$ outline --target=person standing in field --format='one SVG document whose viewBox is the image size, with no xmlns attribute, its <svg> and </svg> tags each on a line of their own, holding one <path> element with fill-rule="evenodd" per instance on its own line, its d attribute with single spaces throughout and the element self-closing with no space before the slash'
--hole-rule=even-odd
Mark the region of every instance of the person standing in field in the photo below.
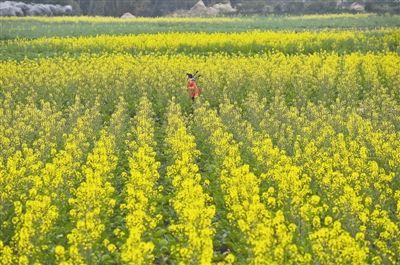
<svg viewBox="0 0 400 265">
<path fill-rule="evenodd" d="M 194 75 L 190 73 L 187 73 L 187 88 L 189 95 L 193 101 L 201 94 L 202 90 L 201 88 L 197 86 L 196 79 L 196 77 L 197 71 Z"/>
</svg>

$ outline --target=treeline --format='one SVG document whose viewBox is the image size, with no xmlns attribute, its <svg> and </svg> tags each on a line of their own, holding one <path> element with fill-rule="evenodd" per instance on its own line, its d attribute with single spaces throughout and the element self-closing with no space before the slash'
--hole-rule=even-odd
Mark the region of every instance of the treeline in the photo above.
<svg viewBox="0 0 400 265">
<path fill-rule="evenodd" d="M 384 13 L 391 13 L 396 14 L 400 13 L 400 0 L 322 0 L 248 0 L 242 0 L 238 5 L 240 6 L 239 10 L 243 13 L 250 14 L 296 14 L 325 13 L 361 12 Z"/>
<path fill-rule="evenodd" d="M 76 14 L 89 15 L 121 16 L 124 12 L 129 12 L 137 16 L 160 16 L 169 14 L 179 9 L 189 9 L 199 0 L 34 0 L 30 2 L 67 5 L 71 5 L 75 11 Z M 208 0 L 203 3 L 210 2 L 218 2 L 213 0 Z"/>
<path fill-rule="evenodd" d="M 400 13 L 400 0 L 365 0 L 357 1 L 358 10 L 353 8 L 357 0 L 231 0 L 230 3 L 242 14 L 296 14 L 319 13 L 352 12 L 364 12 L 387 13 Z M 74 9 L 76 14 L 92 15 L 121 16 L 124 12 L 129 12 L 137 16 L 161 16 L 170 14 L 178 10 L 185 9 L 189 9 L 199 0 L 34 0 L 28 2 L 46 3 L 67 5 L 71 5 Z M 225 3 L 229 0 L 203 0 L 204 3 L 209 6 L 218 3 Z"/>
</svg>

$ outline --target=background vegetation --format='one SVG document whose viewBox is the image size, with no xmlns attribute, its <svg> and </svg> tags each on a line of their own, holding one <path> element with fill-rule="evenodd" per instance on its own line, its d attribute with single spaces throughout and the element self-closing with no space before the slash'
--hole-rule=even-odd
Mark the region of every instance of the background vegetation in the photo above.
<svg viewBox="0 0 400 265">
<path fill-rule="evenodd" d="M 189 9 L 199 0 L 34 0 L 33 2 L 43 3 L 64 4 L 71 4 L 79 14 L 88 15 L 120 16 L 126 12 L 130 12 L 138 16 L 159 16 L 168 14 L 180 9 Z M 240 0 L 231 0 L 232 5 L 238 8 L 239 12 L 243 14 L 269 14 L 273 13 L 278 14 L 299 14 L 308 13 L 349 12 L 349 7 L 354 1 L 341 0 L 335 1 L 311 0 Z M 362 0 L 357 2 L 364 4 L 367 12 L 386 13 L 384 12 L 396 13 L 400 13 L 400 3 L 395 0 Z M 229 2 L 226 0 L 204 0 L 205 5 L 210 5 L 222 2 Z"/>
</svg>

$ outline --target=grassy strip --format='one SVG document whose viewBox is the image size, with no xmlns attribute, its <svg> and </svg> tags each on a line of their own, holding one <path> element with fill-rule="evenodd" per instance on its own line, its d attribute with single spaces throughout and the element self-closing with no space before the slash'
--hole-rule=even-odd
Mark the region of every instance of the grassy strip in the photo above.
<svg viewBox="0 0 400 265">
<path fill-rule="evenodd" d="M 317 30 L 329 28 L 351 28 L 368 29 L 380 27 L 400 27 L 400 16 L 395 16 L 368 14 L 351 15 L 349 14 L 332 14 L 330 15 L 287 16 L 251 17 L 241 17 L 191 18 L 173 18 L 169 17 L 155 18 L 139 18 L 123 20 L 118 18 L 106 17 L 56 17 L 52 18 L 46 17 L 0 18 L 1 29 L 0 36 L 0 40 L 6 40 L 20 38 L 59 37 L 86 36 L 94 36 L 102 34 L 115 35 L 168 32 L 243 32 L 251 30 Z"/>
</svg>

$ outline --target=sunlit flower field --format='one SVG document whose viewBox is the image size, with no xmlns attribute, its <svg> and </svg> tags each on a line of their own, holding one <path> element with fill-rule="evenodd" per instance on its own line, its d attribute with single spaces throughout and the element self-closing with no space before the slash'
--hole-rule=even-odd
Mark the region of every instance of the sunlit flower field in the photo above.
<svg viewBox="0 0 400 265">
<path fill-rule="evenodd" d="M 160 32 L 156 34 L 102 35 L 97 36 L 21 38 L 0 41 L 0 264 L 400 264 L 400 30 L 396 28 L 313 30 L 296 32 L 289 29 L 282 31 L 261 30 L 227 33 Z M 192 102 L 186 90 L 186 73 L 196 71 L 202 75 L 196 82 L 204 91 Z M 221 22 L 237 22 L 237 18 L 215 18 Z M 117 23 L 94 17 L 92 23 Z M 191 20 L 174 18 L 173 23 L 186 23 Z M 58 23 L 73 22 L 73 18 L 59 19 Z M 163 18 L 153 23 L 168 23 Z M 193 23 L 203 23 L 201 19 L 193 19 Z"/>
</svg>

